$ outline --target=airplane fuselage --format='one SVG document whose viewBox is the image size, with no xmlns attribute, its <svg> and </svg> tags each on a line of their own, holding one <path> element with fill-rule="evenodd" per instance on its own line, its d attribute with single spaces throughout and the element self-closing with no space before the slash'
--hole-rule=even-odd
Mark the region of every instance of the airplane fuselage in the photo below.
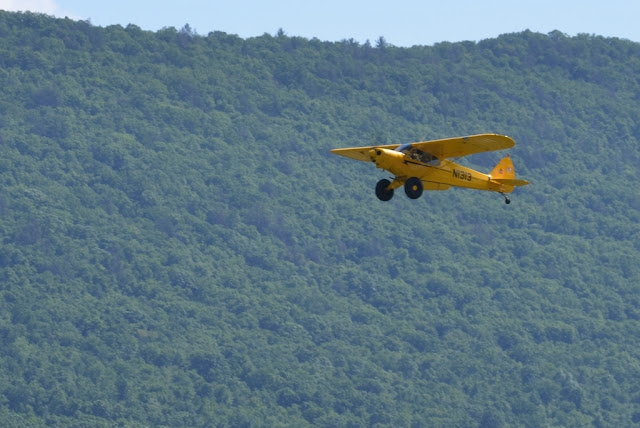
<svg viewBox="0 0 640 428">
<path fill-rule="evenodd" d="M 513 191 L 514 187 L 493 181 L 491 175 L 480 172 L 448 160 L 436 161 L 432 163 L 426 163 L 398 151 L 381 148 L 371 149 L 369 155 L 377 167 L 388 171 L 397 178 L 391 183 L 390 188 L 401 187 L 408 178 L 415 177 L 423 182 L 425 190 L 445 190 L 451 186 L 508 193 Z"/>
<path fill-rule="evenodd" d="M 513 191 L 515 187 L 529 185 L 528 181 L 516 178 L 514 166 L 509 154 L 502 158 L 490 173 L 486 174 L 458 164 L 450 160 L 477 153 L 507 149 L 516 145 L 513 139 L 504 135 L 486 133 L 482 134 L 436 140 L 399 144 L 389 144 L 378 146 L 366 146 L 332 149 L 331 153 L 360 161 L 369 162 L 373 161 L 377 167 L 388 171 L 394 175 L 392 181 L 385 178 L 378 181 L 375 188 L 376 196 L 382 201 L 389 201 L 393 196 L 394 190 L 402 186 L 409 199 L 419 199 L 424 190 L 446 190 L 451 186 L 498 192 L 504 197 L 505 203 L 509 204 L 510 200 L 505 194 Z"/>
</svg>

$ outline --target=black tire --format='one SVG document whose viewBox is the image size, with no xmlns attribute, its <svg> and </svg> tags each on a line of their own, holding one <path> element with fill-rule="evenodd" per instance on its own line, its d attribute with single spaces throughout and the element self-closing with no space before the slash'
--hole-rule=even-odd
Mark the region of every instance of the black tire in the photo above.
<svg viewBox="0 0 640 428">
<path fill-rule="evenodd" d="M 510 200 L 508 197 L 505 197 L 505 204 L 510 204 L 511 201 Z"/>
<path fill-rule="evenodd" d="M 406 195 L 412 199 L 418 199 L 422 195 L 423 191 L 423 185 L 421 180 L 415 177 L 411 177 L 406 181 L 404 186 Z"/>
<path fill-rule="evenodd" d="M 384 201 L 389 201 L 393 197 L 394 191 L 393 189 L 386 190 L 391 183 L 388 179 L 382 179 L 377 183 L 375 192 L 379 200 Z"/>
</svg>

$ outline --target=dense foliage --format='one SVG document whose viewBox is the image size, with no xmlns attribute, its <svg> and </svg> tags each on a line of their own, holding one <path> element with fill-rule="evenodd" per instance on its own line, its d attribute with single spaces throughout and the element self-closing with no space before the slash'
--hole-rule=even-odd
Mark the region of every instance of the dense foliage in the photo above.
<svg viewBox="0 0 640 428">
<path fill-rule="evenodd" d="M 517 33 L 483 41 L 397 48 L 387 44 L 330 43 L 278 34 L 245 39 L 219 32 L 198 36 L 188 27 L 147 33 L 134 25 L 106 27 L 36 14 L 0 12 L 0 418 L 3 426 L 465 426 L 627 426 L 640 422 L 640 194 L 637 190 L 640 159 L 640 44 L 588 35 Z M 512 136 L 519 144 L 511 151 L 519 175 L 533 183 L 514 192 L 510 206 L 498 195 L 458 189 L 428 193 L 415 202 L 399 195 L 388 203 L 378 202 L 372 190 L 381 173 L 371 166 L 330 155 L 329 148 L 438 138 L 494 131 Z M 470 157 L 466 164 L 489 171 L 502 153 Z"/>
</svg>

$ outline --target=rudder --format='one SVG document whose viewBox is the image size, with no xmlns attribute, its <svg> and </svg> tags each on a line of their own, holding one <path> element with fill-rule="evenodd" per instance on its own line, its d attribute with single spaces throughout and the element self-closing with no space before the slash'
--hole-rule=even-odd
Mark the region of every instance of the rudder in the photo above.
<svg viewBox="0 0 640 428">
<path fill-rule="evenodd" d="M 498 179 L 496 180 L 504 179 L 511 180 L 515 179 L 515 172 L 513 163 L 509 155 L 507 155 L 495 166 L 491 173 L 491 179 Z"/>
</svg>

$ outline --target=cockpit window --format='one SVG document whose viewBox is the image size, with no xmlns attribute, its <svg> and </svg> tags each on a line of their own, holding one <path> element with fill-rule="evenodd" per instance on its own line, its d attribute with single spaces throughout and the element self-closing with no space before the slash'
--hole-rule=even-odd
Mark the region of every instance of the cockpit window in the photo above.
<svg viewBox="0 0 640 428">
<path fill-rule="evenodd" d="M 405 154 L 415 160 L 429 165 L 434 165 L 439 162 L 437 157 L 429 153 L 425 152 L 413 147 L 411 143 L 407 143 L 399 146 L 395 150 Z"/>
<path fill-rule="evenodd" d="M 406 144 L 402 144 L 395 149 L 395 151 L 400 151 L 398 152 L 406 153 L 412 146 L 412 144 L 410 143 L 404 143 Z"/>
</svg>

